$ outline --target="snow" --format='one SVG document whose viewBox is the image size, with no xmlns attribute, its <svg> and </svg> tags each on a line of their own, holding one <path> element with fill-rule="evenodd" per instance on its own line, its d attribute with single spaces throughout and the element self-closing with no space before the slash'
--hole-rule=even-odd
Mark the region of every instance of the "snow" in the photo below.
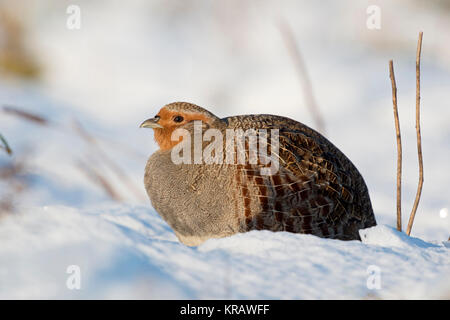
<svg viewBox="0 0 450 320">
<path fill-rule="evenodd" d="M 450 248 L 441 243 L 431 243 L 404 235 L 390 227 L 382 225 L 360 231 L 363 241 L 343 241 L 322 239 L 314 236 L 282 232 L 256 231 L 221 239 L 212 239 L 197 247 L 187 247 L 179 243 L 170 229 L 153 210 L 143 206 L 110 205 L 81 210 L 60 206 L 24 209 L 21 213 L 4 218 L 0 226 L 0 298 L 64 298 L 132 298 L 251 299 L 303 299 L 420 298 L 448 298 L 450 275 Z M 66 284 L 69 275 L 66 271 L 70 265 L 80 266 L 82 288 L 70 290 Z M 367 271 L 374 266 L 380 270 L 380 289 L 368 289 L 367 282 L 370 276 Z"/>
<path fill-rule="evenodd" d="M 422 7 L 407 1 L 378 1 L 382 14 L 382 28 L 377 31 L 366 30 L 366 3 L 354 0 L 320 3 L 305 1 L 262 1 L 194 2 L 186 7 L 183 2 L 151 1 L 78 1 L 82 15 L 81 30 L 69 30 L 65 27 L 66 3 L 43 0 L 37 6 L 23 1 L 11 1 L 3 7 L 16 11 L 23 20 L 28 48 L 38 59 L 44 71 L 39 81 L 15 79 L 0 74 L 0 104 L 13 106 L 44 116 L 52 125 L 43 126 L 0 112 L 0 132 L 8 141 L 14 153 L 12 158 L 0 151 L 0 167 L 11 162 L 24 162 L 27 187 L 12 199 L 16 210 L 0 217 L 0 298 L 152 298 L 299 299 L 450 298 L 450 222 L 449 209 L 450 107 L 450 43 L 449 10 L 444 7 Z M 274 113 L 293 118 L 314 127 L 290 56 L 277 29 L 277 18 L 285 18 L 291 25 L 312 81 L 314 94 L 325 118 L 326 136 L 352 160 L 362 174 L 368 186 L 378 226 L 361 232 L 362 241 L 343 242 L 290 233 L 250 232 L 223 239 L 213 239 L 196 248 L 189 248 L 179 243 L 171 230 L 149 204 L 142 182 L 146 158 L 157 149 L 151 131 L 139 129 L 138 125 L 168 102 L 187 101 L 204 106 L 219 116 L 255 113 Z M 411 237 L 392 229 L 396 224 L 395 208 L 396 152 L 388 61 L 394 58 L 403 144 L 403 224 L 405 228 L 416 192 L 418 171 L 414 122 L 415 110 L 415 49 L 419 29 L 424 31 L 422 58 L 422 140 L 425 176 L 424 187 Z M 114 202 L 101 186 L 86 175 L 79 163 L 89 164 L 108 181 L 120 199 Z M 81 290 L 67 289 L 67 267 L 78 265 L 81 271 Z M 368 289 L 367 282 L 379 270 L 381 289 Z M 95 140 L 94 145 L 76 132 L 75 119 Z M 0 182 L 0 198 L 4 194 L 5 184 Z"/>
</svg>

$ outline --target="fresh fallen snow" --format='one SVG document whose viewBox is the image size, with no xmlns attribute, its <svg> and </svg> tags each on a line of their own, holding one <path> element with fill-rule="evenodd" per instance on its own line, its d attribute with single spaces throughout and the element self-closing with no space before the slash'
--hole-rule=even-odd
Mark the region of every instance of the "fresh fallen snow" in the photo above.
<svg viewBox="0 0 450 320">
<path fill-rule="evenodd" d="M 439 7 L 426 8 L 385 0 L 380 5 L 386 14 L 380 31 L 367 30 L 364 17 L 368 5 L 360 1 L 329 2 L 290 1 L 283 3 L 264 1 L 254 6 L 242 1 L 226 7 L 220 2 L 198 2 L 188 7 L 171 6 L 162 1 L 84 1 L 80 5 L 86 15 L 81 30 L 69 31 L 64 26 L 67 5 L 62 2 L 42 0 L 48 10 L 18 4 L 18 18 L 31 17 L 26 27 L 29 46 L 43 64 L 42 82 L 11 81 L 0 74 L 0 103 L 38 114 L 49 120 L 54 126 L 40 126 L 6 114 L 0 113 L 0 129 L 14 151 L 13 159 L 0 152 L 0 165 L 24 160 L 29 186 L 12 201 L 19 206 L 17 212 L 0 217 L 0 298 L 450 298 L 449 241 L 450 217 L 442 213 L 449 209 L 450 108 L 445 102 L 450 100 L 450 49 L 448 12 Z M 290 117 L 315 128 L 296 76 L 295 69 L 273 19 L 273 11 L 290 24 L 310 75 L 315 97 L 325 120 L 328 138 L 352 160 L 366 181 L 379 227 L 362 232 L 363 242 L 343 242 L 287 233 L 252 232 L 218 240 L 212 240 L 197 248 L 184 247 L 149 205 L 142 182 L 145 161 L 156 148 L 151 131 L 139 129 L 138 125 L 165 104 L 174 101 L 189 101 L 205 107 L 221 117 L 239 114 L 272 113 Z M 403 147 L 403 226 L 407 221 L 417 188 L 417 154 L 416 150 L 414 61 L 418 30 L 424 30 L 423 55 L 421 65 L 421 118 L 425 182 L 412 234 L 420 239 L 407 237 L 387 226 L 396 224 L 395 207 L 396 151 L 391 92 L 387 61 L 394 57 L 396 74 Z M 90 164 L 109 181 L 122 201 L 133 205 L 91 207 L 111 198 L 79 168 L 79 161 Z M 96 151 L 100 148 L 125 174 L 127 181 L 73 129 L 73 119 L 78 120 L 90 135 L 97 139 Z M 81 271 L 81 290 L 67 290 L 67 267 L 78 265 Z M 380 270 L 381 290 L 367 289 L 368 270 Z"/>
<path fill-rule="evenodd" d="M 22 208 L 18 214 L 1 217 L 0 231 L 0 298 L 125 298 L 262 299 L 429 298 L 450 298 L 450 246 L 448 242 L 432 243 L 409 237 L 387 226 L 383 225 L 361 231 L 363 242 L 322 239 L 314 236 L 281 232 L 255 231 L 221 239 L 211 239 L 195 249 L 181 244 L 163 220 L 149 207 L 125 205 L 105 205 L 101 207 L 81 210 L 60 206 L 36 208 Z M 72 265 L 80 266 L 81 290 L 68 290 L 66 283 L 71 274 L 67 273 L 67 268 Z M 368 289 L 367 282 L 377 277 L 373 272 L 379 270 L 380 289 Z"/>
</svg>

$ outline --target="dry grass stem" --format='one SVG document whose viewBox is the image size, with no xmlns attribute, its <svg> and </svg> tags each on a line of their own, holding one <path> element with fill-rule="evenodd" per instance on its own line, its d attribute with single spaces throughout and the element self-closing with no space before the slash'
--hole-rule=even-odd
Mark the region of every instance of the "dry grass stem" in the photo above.
<svg viewBox="0 0 450 320">
<path fill-rule="evenodd" d="M 120 179 L 135 196 L 138 200 L 146 201 L 145 195 L 142 191 L 119 165 L 100 147 L 98 139 L 89 133 L 82 126 L 79 121 L 75 120 L 73 126 L 71 127 L 58 123 L 54 123 L 42 116 L 22 109 L 15 106 L 7 105 L 2 105 L 2 111 L 13 116 L 42 126 L 55 128 L 61 132 L 65 132 L 72 136 L 75 133 L 77 137 L 85 141 L 92 154 L 95 155 Z M 112 198 L 116 200 L 123 198 L 111 188 L 111 184 L 105 176 L 99 173 L 98 169 L 91 167 L 77 165 L 83 169 L 83 172 L 91 174 L 90 181 L 102 186 L 110 196 Z M 0 148 L 4 148 L 8 151 L 10 151 L 9 147 L 3 137 L 0 137 L 4 147 L 0 144 Z M 125 153 L 135 155 L 134 153 L 129 152 Z"/>
<path fill-rule="evenodd" d="M 27 165 L 24 159 L 15 160 L 0 164 L 0 183 L 2 187 L 0 189 L 0 217 L 5 214 L 9 214 L 15 212 L 15 203 L 18 203 L 21 196 L 27 189 L 29 186 L 29 176 L 27 172 Z"/>
<path fill-rule="evenodd" d="M 423 175 L 423 163 L 421 142 L 420 119 L 420 65 L 422 42 L 423 32 L 420 32 L 419 35 L 417 48 L 416 59 L 416 124 L 417 146 L 418 151 L 419 173 L 419 179 L 418 186 L 414 203 L 411 214 L 409 220 L 406 233 L 410 235 L 415 216 L 420 199 L 421 194 L 424 180 Z"/>
<path fill-rule="evenodd" d="M 3 146 L 0 145 L 0 148 L 4 149 L 8 155 L 11 155 L 12 153 L 12 151 L 3 135 L 0 134 L 0 141 L 2 142 Z"/>
<path fill-rule="evenodd" d="M 122 199 L 118 193 L 115 190 L 108 180 L 93 167 L 88 165 L 88 164 L 81 161 L 78 162 L 78 167 L 86 176 L 89 179 L 95 184 L 96 184 L 102 188 L 109 197 L 113 200 L 118 201 L 122 201 Z"/>
<path fill-rule="evenodd" d="M 325 123 L 319 107 L 313 94 L 312 84 L 308 74 L 307 70 L 297 43 L 293 34 L 292 30 L 287 22 L 282 19 L 279 23 L 279 28 L 285 42 L 286 46 L 288 50 L 291 55 L 296 67 L 297 74 L 300 80 L 302 86 L 302 90 L 305 95 L 306 103 L 307 107 L 311 114 L 317 127 L 317 130 L 323 134 L 325 134 Z"/>
<path fill-rule="evenodd" d="M 96 138 L 86 131 L 86 129 L 82 126 L 80 122 L 75 120 L 74 123 L 74 130 L 82 139 L 86 141 L 91 148 L 92 152 L 96 154 L 116 175 L 120 180 L 127 185 L 128 189 L 132 191 L 139 200 L 145 201 L 145 196 L 141 191 L 129 177 L 122 168 L 111 159 L 100 147 Z"/>
<path fill-rule="evenodd" d="M 14 106 L 3 105 L 3 111 L 10 114 L 21 118 L 34 123 L 45 126 L 49 125 L 49 120 L 48 120 L 41 116 L 24 110 L 18 108 Z"/>
<path fill-rule="evenodd" d="M 392 90 L 393 109 L 394 113 L 395 125 L 396 132 L 397 150 L 397 230 L 402 231 L 401 206 L 401 189 L 402 167 L 402 151 L 401 136 L 399 119 L 398 115 L 397 98 L 397 90 L 394 71 L 393 62 L 391 59 L 389 62 L 389 68 Z"/>
</svg>

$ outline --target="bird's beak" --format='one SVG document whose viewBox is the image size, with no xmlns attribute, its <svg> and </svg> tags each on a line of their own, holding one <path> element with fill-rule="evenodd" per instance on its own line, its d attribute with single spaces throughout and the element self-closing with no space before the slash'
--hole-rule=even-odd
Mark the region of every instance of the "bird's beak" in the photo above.
<svg viewBox="0 0 450 320">
<path fill-rule="evenodd" d="M 156 122 L 158 122 L 160 118 L 158 117 L 154 117 L 156 118 L 151 118 L 144 121 L 139 127 L 142 128 L 162 128 L 164 127 Z"/>
</svg>

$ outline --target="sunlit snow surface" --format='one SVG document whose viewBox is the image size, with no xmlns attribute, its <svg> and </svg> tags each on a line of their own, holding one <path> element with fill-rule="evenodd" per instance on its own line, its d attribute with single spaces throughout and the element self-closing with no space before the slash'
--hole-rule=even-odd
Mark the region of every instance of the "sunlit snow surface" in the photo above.
<svg viewBox="0 0 450 320">
<path fill-rule="evenodd" d="M 247 299 L 402 298 L 448 298 L 450 267 L 450 249 L 442 243 L 431 243 L 409 237 L 383 225 L 361 231 L 363 241 L 343 241 L 322 239 L 314 236 L 281 232 L 255 231 L 222 239 L 211 239 L 195 249 L 179 243 L 172 232 L 153 210 L 138 206 L 111 206 L 82 210 L 65 207 L 27 208 L 19 215 L 7 217 L 0 225 L 0 298 L 182 298 Z M 80 266 L 81 290 L 69 290 L 66 283 L 71 274 L 65 273 L 70 265 Z M 369 272 L 373 266 L 379 269 L 379 289 L 369 289 L 367 283 L 373 275 Z"/>
<path fill-rule="evenodd" d="M 43 126 L 0 112 L 0 133 L 6 137 L 14 152 L 13 159 L 0 152 L 0 166 L 12 161 L 25 161 L 29 187 L 14 199 L 16 212 L 0 217 L 0 298 L 305 298 L 450 298 L 450 289 L 449 217 L 450 102 L 450 11 L 437 7 L 424 8 L 411 1 L 377 1 L 383 13 L 381 30 L 368 30 L 365 23 L 367 3 L 359 1 L 323 2 L 299 1 L 243 1 L 211 2 L 195 1 L 188 7 L 181 1 L 78 1 L 82 14 L 81 30 L 68 30 L 65 23 L 67 2 L 39 0 L 39 7 L 28 5 L 27 1 L 13 0 L 6 7 L 18 6 L 19 17 L 33 17 L 25 22 L 29 47 L 41 63 L 44 71 L 40 82 L 27 82 L 0 77 L 0 103 L 43 115 L 53 125 Z M 362 242 L 326 240 L 312 236 L 286 233 L 254 232 L 207 242 L 197 248 L 189 248 L 179 243 L 170 229 L 150 206 L 142 181 L 146 158 L 157 149 L 151 131 L 137 128 L 142 121 L 154 115 L 164 104 L 176 101 L 189 101 L 205 107 L 220 117 L 242 114 L 271 113 L 290 117 L 315 128 L 292 61 L 277 26 L 280 17 L 290 23 L 312 81 L 314 94 L 324 116 L 327 137 L 351 159 L 366 180 L 379 227 L 362 231 Z M 395 208 L 396 151 L 388 61 L 394 58 L 403 144 L 403 224 L 405 228 L 416 192 L 418 171 L 415 129 L 415 56 L 418 30 L 423 30 L 421 113 L 425 183 L 411 238 L 392 230 L 396 223 Z M 92 164 L 110 182 L 125 204 L 111 203 L 104 189 L 90 180 L 80 168 L 80 162 Z M 69 290 L 67 268 L 73 265 L 81 267 L 81 290 Z M 95 148 L 80 137 L 74 128 L 75 120 L 81 123 L 88 133 L 98 140 Z M 127 184 L 99 153 L 98 148 L 126 174 Z M 369 289 L 366 284 L 378 276 L 380 289 Z"/>
</svg>

